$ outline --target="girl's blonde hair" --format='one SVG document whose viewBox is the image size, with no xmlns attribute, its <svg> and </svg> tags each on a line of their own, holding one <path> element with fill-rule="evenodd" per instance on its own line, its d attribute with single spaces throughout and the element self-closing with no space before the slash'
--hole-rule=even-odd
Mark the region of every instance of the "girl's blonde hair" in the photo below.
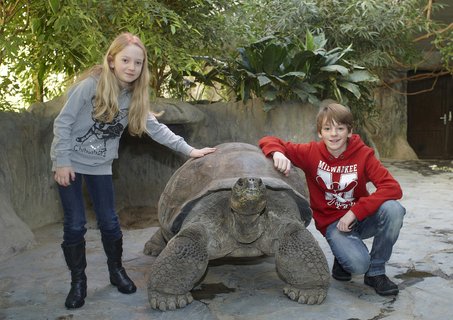
<svg viewBox="0 0 453 320">
<path fill-rule="evenodd" d="M 99 78 L 94 103 L 93 118 L 99 121 L 106 123 L 112 122 L 119 112 L 118 99 L 121 88 L 119 82 L 110 66 L 114 60 L 116 55 L 129 45 L 136 45 L 144 52 L 144 58 L 140 75 L 131 85 L 128 89 L 130 90 L 132 95 L 128 113 L 128 130 L 131 135 L 141 136 L 146 130 L 146 123 L 148 115 L 150 111 L 149 98 L 149 77 L 147 51 L 145 47 L 139 38 L 131 33 L 126 32 L 117 36 L 113 41 L 104 57 L 102 65 L 97 65 L 93 67 L 77 79 L 76 83 L 91 75 Z"/>
<path fill-rule="evenodd" d="M 318 133 L 321 133 L 322 127 L 324 122 L 329 124 L 335 121 L 336 123 L 346 125 L 348 129 L 348 132 L 351 132 L 353 125 L 353 116 L 349 108 L 337 103 L 330 103 L 320 109 L 317 115 L 317 127 Z"/>
</svg>

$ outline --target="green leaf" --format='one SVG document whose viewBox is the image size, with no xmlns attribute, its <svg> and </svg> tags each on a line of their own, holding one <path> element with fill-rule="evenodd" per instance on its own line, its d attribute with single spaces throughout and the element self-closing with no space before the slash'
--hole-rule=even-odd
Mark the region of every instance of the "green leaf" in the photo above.
<svg viewBox="0 0 453 320">
<path fill-rule="evenodd" d="M 268 74 L 274 74 L 279 73 L 279 68 L 287 54 L 286 48 L 280 45 L 271 44 L 265 48 L 263 54 L 262 58 L 263 70 Z"/>
<path fill-rule="evenodd" d="M 320 33 L 313 37 L 313 49 L 311 50 L 315 51 L 320 49 L 324 50 L 325 47 L 327 43 L 327 40 L 324 33 Z"/>
<path fill-rule="evenodd" d="M 305 91 L 301 89 L 293 89 L 293 91 L 298 97 L 302 102 L 307 102 L 309 94 Z"/>
<path fill-rule="evenodd" d="M 260 75 L 257 77 L 260 87 L 262 87 L 272 82 L 267 76 Z"/>
<path fill-rule="evenodd" d="M 310 67 L 318 57 L 311 51 L 307 51 L 303 50 L 305 51 L 300 51 L 296 53 L 292 59 L 289 67 L 291 70 L 298 71 L 302 71 L 306 73 L 308 73 L 310 69 Z"/>
<path fill-rule="evenodd" d="M 53 13 L 56 14 L 59 12 L 60 6 L 60 1 L 58 0 L 48 0 L 49 4 L 50 7 Z"/>
<path fill-rule="evenodd" d="M 41 19 L 37 18 L 33 19 L 32 18 L 31 25 L 31 29 L 32 33 L 36 34 L 39 33 L 42 27 L 42 24 Z"/>
<path fill-rule="evenodd" d="M 343 50 L 340 48 L 335 48 L 327 52 L 326 53 L 326 63 L 329 65 L 336 63 L 339 60 L 347 53 L 351 51 L 352 51 L 352 44 L 350 44 L 347 48 Z"/>
<path fill-rule="evenodd" d="M 320 70 L 330 72 L 339 72 L 342 76 L 346 76 L 349 74 L 349 70 L 345 67 L 340 65 L 329 65 L 327 66 L 321 67 Z"/>
<path fill-rule="evenodd" d="M 280 76 L 280 78 L 293 77 L 295 77 L 301 80 L 304 80 L 306 76 L 306 73 L 301 71 L 292 71 L 294 72 L 289 72 L 285 74 Z"/>
<path fill-rule="evenodd" d="M 309 83 L 305 82 L 304 82 L 300 84 L 301 90 L 302 88 L 305 92 L 310 93 L 317 93 L 318 91 L 315 86 Z"/>
<path fill-rule="evenodd" d="M 250 72 L 255 73 L 259 73 L 263 72 L 263 61 L 262 57 L 259 53 L 254 51 L 249 47 L 250 48 L 245 48 L 244 52 L 242 56 L 242 61 L 239 63 L 243 64 L 244 68 L 248 69 Z"/>
<path fill-rule="evenodd" d="M 278 83 L 276 84 L 281 85 L 285 87 L 286 86 L 288 86 L 288 82 L 281 78 L 281 77 L 274 75 L 269 75 L 267 76 L 271 79 L 273 83 Z"/>
<path fill-rule="evenodd" d="M 354 94 L 354 96 L 358 99 L 360 99 L 361 95 L 360 91 L 359 86 L 353 83 L 344 81 L 340 81 L 336 83 L 339 84 L 337 85 L 349 91 Z"/>
<path fill-rule="evenodd" d="M 249 78 L 256 78 L 257 76 L 253 73 L 245 69 L 239 69 L 238 71 L 245 73 Z"/>
<path fill-rule="evenodd" d="M 272 35 L 264 37 L 257 41 L 251 44 L 251 47 L 259 48 L 264 46 L 269 42 L 276 39 L 276 37 Z"/>
<path fill-rule="evenodd" d="M 355 70 L 349 74 L 346 78 L 346 80 L 347 80 L 354 83 L 361 82 L 365 82 L 363 81 L 370 82 L 374 82 L 378 81 L 378 78 L 366 70 Z"/>
<path fill-rule="evenodd" d="M 305 46 L 305 50 L 309 51 L 313 51 L 315 50 L 314 39 L 313 35 L 308 29 L 306 32 Z"/>
<path fill-rule="evenodd" d="M 320 104 L 320 100 L 314 95 L 310 94 L 308 96 L 308 102 L 313 105 L 318 106 Z"/>
</svg>

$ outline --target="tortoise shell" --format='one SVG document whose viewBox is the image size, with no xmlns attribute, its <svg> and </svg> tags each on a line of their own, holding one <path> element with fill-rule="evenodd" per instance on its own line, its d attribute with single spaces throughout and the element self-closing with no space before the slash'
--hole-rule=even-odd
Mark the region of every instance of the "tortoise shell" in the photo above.
<svg viewBox="0 0 453 320">
<path fill-rule="evenodd" d="M 250 144 L 234 142 L 217 145 L 215 152 L 200 158 L 192 158 L 185 162 L 170 178 L 159 200 L 158 207 L 158 213 L 159 221 L 164 232 L 170 237 L 178 232 L 184 220 L 196 203 L 203 200 L 206 195 L 220 191 L 231 190 L 236 181 L 241 177 L 260 177 L 267 188 L 276 191 L 288 192 L 294 199 L 298 205 L 302 221 L 308 226 L 312 217 L 312 212 L 305 197 L 304 177 L 293 167 L 288 176 L 284 176 L 274 168 L 272 159 L 266 158 L 258 147 Z"/>
</svg>

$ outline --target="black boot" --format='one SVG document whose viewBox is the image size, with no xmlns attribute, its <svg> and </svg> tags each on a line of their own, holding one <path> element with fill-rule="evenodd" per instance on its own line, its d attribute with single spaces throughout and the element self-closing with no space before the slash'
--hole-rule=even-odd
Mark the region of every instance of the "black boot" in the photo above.
<svg viewBox="0 0 453 320">
<path fill-rule="evenodd" d="M 396 295 L 400 292 L 397 285 L 393 282 L 384 274 L 380 275 L 374 276 L 369 276 L 365 275 L 364 278 L 364 283 L 369 286 L 373 287 L 378 294 L 383 296 Z"/>
<path fill-rule="evenodd" d="M 332 271 L 332 277 L 337 280 L 342 281 L 350 281 L 352 278 L 351 273 L 350 273 L 343 269 L 343 268 L 339 262 L 338 261 L 336 257 L 335 257 L 333 266 Z"/>
<path fill-rule="evenodd" d="M 122 238 L 112 241 L 102 239 L 104 250 L 107 256 L 107 261 L 110 277 L 110 281 L 112 285 L 116 286 L 121 293 L 130 294 L 136 292 L 136 287 L 132 280 L 128 276 L 122 264 L 122 250 L 123 252 L 122 244 L 123 246 Z"/>
<path fill-rule="evenodd" d="M 83 306 L 85 301 L 84 300 L 87 294 L 87 280 L 85 272 L 86 265 L 85 240 L 79 243 L 74 245 L 67 245 L 63 244 L 61 245 L 67 265 L 71 272 L 71 288 L 68 294 L 65 302 L 65 306 L 69 309 L 79 308 Z"/>
</svg>

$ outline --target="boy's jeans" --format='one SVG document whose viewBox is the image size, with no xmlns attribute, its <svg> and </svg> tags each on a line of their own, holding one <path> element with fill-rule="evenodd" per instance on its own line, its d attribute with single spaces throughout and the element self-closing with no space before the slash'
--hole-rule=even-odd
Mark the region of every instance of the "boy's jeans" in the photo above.
<svg viewBox="0 0 453 320">
<path fill-rule="evenodd" d="M 337 229 L 337 221 L 328 226 L 326 233 L 326 238 L 331 248 L 333 255 L 337 258 L 343 269 L 352 274 L 367 274 L 367 276 L 375 276 L 385 274 L 385 263 L 389 260 L 392 253 L 393 246 L 398 238 L 400 230 L 403 224 L 403 218 L 405 214 L 405 209 L 398 201 L 390 200 L 383 203 L 376 213 L 360 222 L 358 222 L 351 232 L 342 232 Z M 374 237 L 370 254 L 362 239 Z"/>
<path fill-rule="evenodd" d="M 82 178 L 84 179 L 87 189 L 92 201 L 97 220 L 97 223 L 102 235 L 103 239 L 112 240 L 116 240 L 122 237 L 122 234 L 115 208 L 113 183 L 111 175 L 88 175 L 76 173 L 75 181 L 71 181 L 70 185 L 66 187 L 58 185 L 59 192 L 64 212 L 64 231 L 63 240 L 66 245 L 71 245 L 76 244 L 82 241 L 87 230 L 85 226 L 87 221 L 86 220 L 84 201 L 82 189 Z"/>
</svg>

